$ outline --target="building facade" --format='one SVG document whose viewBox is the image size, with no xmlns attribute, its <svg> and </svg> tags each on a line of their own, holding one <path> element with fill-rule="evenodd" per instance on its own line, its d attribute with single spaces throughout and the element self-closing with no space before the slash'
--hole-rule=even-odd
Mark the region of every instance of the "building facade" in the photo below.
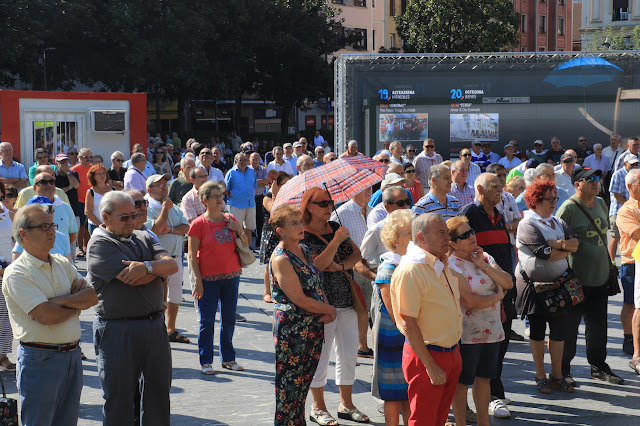
<svg viewBox="0 0 640 426">
<path fill-rule="evenodd" d="M 520 39 L 519 44 L 515 50 L 522 52 L 572 51 L 572 30 L 573 26 L 572 19 L 572 0 L 514 0 L 514 10 L 521 14 L 520 33 Z"/>
<path fill-rule="evenodd" d="M 581 34 L 582 50 L 608 50 L 612 47 L 611 38 L 616 37 L 622 37 L 624 46 L 616 46 L 615 49 L 626 48 L 631 48 L 632 44 L 633 29 L 640 24 L 640 0 L 583 0 L 582 13 L 582 21 L 580 30 Z"/>
</svg>

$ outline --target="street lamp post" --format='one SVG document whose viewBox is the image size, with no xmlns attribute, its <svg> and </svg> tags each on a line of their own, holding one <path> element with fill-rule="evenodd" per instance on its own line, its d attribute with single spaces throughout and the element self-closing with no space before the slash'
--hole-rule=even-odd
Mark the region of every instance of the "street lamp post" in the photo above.
<svg viewBox="0 0 640 426">
<path fill-rule="evenodd" d="M 54 51 L 57 49 L 53 47 L 48 47 L 50 48 L 44 48 L 43 51 L 43 64 L 44 84 L 44 90 L 47 91 L 46 62 L 46 52 L 49 51 Z"/>
</svg>

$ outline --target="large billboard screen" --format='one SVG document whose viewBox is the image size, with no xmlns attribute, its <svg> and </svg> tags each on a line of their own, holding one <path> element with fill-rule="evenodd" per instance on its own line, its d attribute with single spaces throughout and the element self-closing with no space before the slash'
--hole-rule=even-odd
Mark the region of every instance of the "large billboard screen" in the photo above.
<svg viewBox="0 0 640 426">
<path fill-rule="evenodd" d="M 502 147 L 512 139 L 518 139 L 521 148 L 531 149 L 535 140 L 541 139 L 549 149 L 551 137 L 559 137 L 564 148 L 575 147 L 580 136 L 586 136 L 590 144 L 599 142 L 606 146 L 610 135 L 616 133 L 626 137 L 640 134 L 640 52 L 608 52 L 584 54 L 580 52 L 546 52 L 542 54 L 525 53 L 449 55 L 341 55 L 336 64 L 336 139 L 339 151 L 343 142 L 354 139 L 360 142 L 362 150 L 370 154 L 378 150 L 389 140 L 398 140 L 415 145 L 428 137 L 436 141 L 437 151 L 447 158 L 474 140 L 488 141 L 496 145 L 494 151 L 502 155 Z"/>
</svg>

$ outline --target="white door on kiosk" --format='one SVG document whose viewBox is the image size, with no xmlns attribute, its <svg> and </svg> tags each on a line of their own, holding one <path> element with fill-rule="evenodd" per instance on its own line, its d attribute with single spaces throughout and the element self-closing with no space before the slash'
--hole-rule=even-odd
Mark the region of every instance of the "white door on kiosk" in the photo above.
<svg viewBox="0 0 640 426">
<path fill-rule="evenodd" d="M 77 151 L 84 146 L 85 124 L 86 112 L 40 112 L 31 111 L 25 112 L 24 131 L 25 139 L 21 148 L 23 165 L 28 168 L 35 162 L 35 153 L 38 148 L 44 149 L 48 154 L 50 164 L 54 164 L 54 160 L 57 154 L 66 152 L 73 147 Z"/>
</svg>

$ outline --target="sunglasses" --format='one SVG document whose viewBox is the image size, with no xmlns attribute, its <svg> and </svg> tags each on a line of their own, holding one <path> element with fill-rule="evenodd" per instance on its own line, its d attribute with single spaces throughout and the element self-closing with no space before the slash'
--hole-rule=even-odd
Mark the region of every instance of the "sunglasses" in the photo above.
<svg viewBox="0 0 640 426">
<path fill-rule="evenodd" d="M 593 176 L 589 176 L 580 180 L 581 181 L 588 182 L 586 183 L 600 182 L 600 180 L 601 176 L 597 176 L 591 175 Z"/>
<path fill-rule="evenodd" d="M 473 229 L 470 229 L 466 232 L 464 232 L 453 239 L 453 241 L 470 239 L 469 238 L 470 236 L 475 235 L 476 235 L 476 231 L 472 228 Z"/>
<path fill-rule="evenodd" d="M 320 207 L 321 208 L 326 208 L 332 205 L 332 202 L 329 200 L 322 200 L 324 201 L 316 202 L 311 202 L 314 204 Z"/>
<path fill-rule="evenodd" d="M 407 150 L 408 153 L 415 153 L 416 152 L 414 148 L 413 150 Z"/>
<path fill-rule="evenodd" d="M 471 157 L 471 154 L 462 154 L 461 157 Z"/>
<path fill-rule="evenodd" d="M 148 207 L 149 204 L 147 200 L 137 200 L 139 201 L 134 201 L 134 205 L 137 210 L 143 206 Z"/>
<path fill-rule="evenodd" d="M 579 142 L 585 142 L 588 140 L 586 139 L 579 139 Z"/>
<path fill-rule="evenodd" d="M 388 159 L 383 159 L 379 160 L 381 163 L 386 163 L 384 164 L 390 163 L 390 160 Z"/>
<path fill-rule="evenodd" d="M 200 152 L 200 155 L 211 155 L 212 153 L 208 151 L 204 151 L 206 152 Z"/>
<path fill-rule="evenodd" d="M 139 215 L 138 213 L 134 213 L 126 215 L 115 215 L 111 213 L 107 213 L 110 215 L 115 217 L 121 221 L 122 222 L 127 222 L 130 220 L 136 220 Z"/>
<path fill-rule="evenodd" d="M 406 200 L 400 200 L 392 202 L 389 202 L 389 204 L 395 204 L 399 207 L 401 208 L 405 206 L 410 206 L 410 202 L 411 203 L 409 199 L 404 199 Z"/>
<path fill-rule="evenodd" d="M 430 149 L 434 149 L 435 147 L 435 145 L 428 145 L 426 146 L 425 147 L 425 148 Z"/>
<path fill-rule="evenodd" d="M 81 156 L 82 158 L 87 159 L 91 159 L 94 157 L 92 156 L 88 156 L 85 155 Z"/>
<path fill-rule="evenodd" d="M 405 173 L 410 174 L 412 174 L 416 172 L 415 170 L 406 170 Z"/>
<path fill-rule="evenodd" d="M 115 162 L 119 163 L 123 163 L 125 161 L 122 159 L 114 159 Z"/>
<path fill-rule="evenodd" d="M 471 237 L 469 236 L 475 235 L 475 230 L 473 229 L 469 229 L 469 230 L 457 236 L 452 239 L 454 241 L 461 240 L 465 240 L 469 238 Z"/>
<path fill-rule="evenodd" d="M 330 160 L 331 161 L 337 160 L 337 157 L 331 157 Z"/>
<path fill-rule="evenodd" d="M 575 162 L 575 160 L 573 159 L 567 159 L 562 162 L 566 164 Z"/>
<path fill-rule="evenodd" d="M 318 153 L 320 153 L 324 154 L 325 152 L 326 151 L 319 150 Z"/>
<path fill-rule="evenodd" d="M 35 183 L 36 185 L 41 186 L 51 185 L 55 185 L 55 180 L 53 179 L 43 179 Z"/>
<path fill-rule="evenodd" d="M 18 194 L 16 193 L 10 192 L 6 194 L 5 198 L 9 199 L 10 198 L 17 198 Z"/>
<path fill-rule="evenodd" d="M 30 226 L 23 228 L 26 229 L 40 229 L 44 232 L 46 232 L 52 229 L 52 230 L 56 231 L 58 229 L 58 225 L 53 223 L 43 223 L 45 224 Z"/>
</svg>

